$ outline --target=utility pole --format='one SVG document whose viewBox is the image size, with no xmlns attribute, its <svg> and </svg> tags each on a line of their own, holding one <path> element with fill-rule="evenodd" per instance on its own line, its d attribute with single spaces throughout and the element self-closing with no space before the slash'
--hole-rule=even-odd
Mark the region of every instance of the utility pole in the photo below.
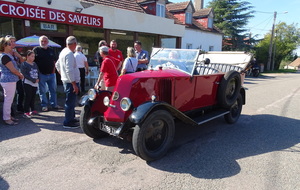
<svg viewBox="0 0 300 190">
<path fill-rule="evenodd" d="M 273 22 L 272 31 L 270 43 L 269 48 L 268 60 L 267 65 L 267 71 L 269 71 L 271 66 L 272 53 L 273 43 L 274 35 L 275 25 L 277 13 L 275 10 L 274 14 L 274 18 Z"/>
<path fill-rule="evenodd" d="M 276 47 L 276 33 L 275 35 L 275 41 L 273 51 L 272 60 L 271 69 L 273 72 L 275 65 L 275 61 Z"/>
</svg>

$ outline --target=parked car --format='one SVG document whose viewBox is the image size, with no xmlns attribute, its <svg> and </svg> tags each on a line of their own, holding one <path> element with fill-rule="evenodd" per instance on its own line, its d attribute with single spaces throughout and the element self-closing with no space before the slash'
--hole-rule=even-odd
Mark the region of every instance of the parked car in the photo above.
<svg viewBox="0 0 300 190">
<path fill-rule="evenodd" d="M 89 90 L 87 95 L 82 97 L 81 102 L 83 106 L 80 117 L 80 125 L 85 134 L 92 138 L 100 138 L 109 134 L 118 137 L 131 140 L 134 151 L 138 156 L 147 161 L 152 161 L 160 158 L 165 155 L 172 144 L 175 132 L 175 122 L 179 120 L 191 125 L 197 126 L 218 117 L 223 116 L 228 123 L 235 123 L 238 119 L 241 113 L 242 107 L 245 103 L 245 90 L 242 85 L 246 70 L 252 58 L 251 54 L 243 52 L 212 52 L 202 53 L 198 50 L 153 48 L 151 59 L 147 70 L 130 74 L 122 75 L 118 79 L 113 92 L 93 89 Z"/>
</svg>

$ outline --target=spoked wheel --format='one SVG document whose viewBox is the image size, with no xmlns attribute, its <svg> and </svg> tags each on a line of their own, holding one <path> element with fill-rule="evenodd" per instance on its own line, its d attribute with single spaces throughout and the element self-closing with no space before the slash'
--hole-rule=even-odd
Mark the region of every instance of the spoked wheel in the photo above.
<svg viewBox="0 0 300 190">
<path fill-rule="evenodd" d="M 230 108 L 236 100 L 240 92 L 241 84 L 241 78 L 240 74 L 236 71 L 232 70 L 232 71 L 227 72 L 224 76 L 220 84 L 218 91 L 218 99 L 220 106 L 226 108 Z"/>
<path fill-rule="evenodd" d="M 235 103 L 231 106 L 230 111 L 228 114 L 224 115 L 224 117 L 227 123 L 232 124 L 236 122 L 239 118 L 241 114 L 242 108 L 243 103 L 241 94 L 239 94 Z"/>
<path fill-rule="evenodd" d="M 174 138 L 175 131 L 175 127 L 173 118 L 170 113 L 164 110 L 158 110 L 150 114 L 141 125 L 136 125 L 134 129 L 132 140 L 133 149 L 138 156 L 147 161 L 152 161 L 160 158 L 166 154 Z"/>
<path fill-rule="evenodd" d="M 98 123 L 97 123 L 93 125 L 89 125 L 88 122 L 91 117 L 91 107 L 89 105 L 85 105 L 82 110 L 80 116 L 80 126 L 85 134 L 92 138 L 99 138 L 104 137 L 109 135 L 103 131 L 102 131 L 98 128 L 97 127 Z"/>
</svg>

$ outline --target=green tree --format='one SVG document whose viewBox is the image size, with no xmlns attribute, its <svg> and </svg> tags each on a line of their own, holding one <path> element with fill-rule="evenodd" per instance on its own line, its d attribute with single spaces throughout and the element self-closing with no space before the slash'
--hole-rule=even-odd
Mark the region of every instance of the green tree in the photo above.
<svg viewBox="0 0 300 190">
<path fill-rule="evenodd" d="M 247 48 L 247 44 L 245 38 L 249 36 L 248 34 L 244 34 L 247 30 L 245 28 L 247 24 L 249 19 L 253 17 L 254 10 L 253 12 L 252 7 L 250 2 L 238 0 L 213 0 L 208 3 L 208 7 L 213 8 L 214 12 L 214 24 L 220 29 L 221 29 L 224 34 L 224 40 L 225 44 L 223 48 L 225 50 L 243 50 Z"/>
<path fill-rule="evenodd" d="M 294 52 L 300 44 L 300 29 L 294 24 L 288 25 L 284 22 L 281 22 L 275 26 L 275 35 L 273 43 L 274 43 L 273 49 L 273 53 L 272 58 L 274 57 L 274 69 L 278 71 L 280 64 L 283 60 L 289 61 L 291 61 L 295 58 L 296 54 Z M 270 45 L 271 33 L 267 33 L 264 37 L 262 41 L 261 41 L 255 46 L 256 58 L 259 64 L 260 63 L 265 63 L 265 65 L 268 61 L 269 45 Z"/>
</svg>

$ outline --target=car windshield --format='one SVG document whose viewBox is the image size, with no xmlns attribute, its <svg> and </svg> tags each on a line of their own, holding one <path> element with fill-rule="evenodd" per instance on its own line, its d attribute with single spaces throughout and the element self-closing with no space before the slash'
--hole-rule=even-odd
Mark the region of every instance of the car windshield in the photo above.
<svg viewBox="0 0 300 190">
<path fill-rule="evenodd" d="M 157 48 L 153 48 L 151 57 L 148 69 L 155 69 L 155 70 L 161 67 L 164 69 L 172 68 L 175 69 L 185 72 L 191 75 L 193 74 L 194 67 L 198 56 L 199 54 L 199 50 L 193 49 L 177 49 Z"/>
</svg>

